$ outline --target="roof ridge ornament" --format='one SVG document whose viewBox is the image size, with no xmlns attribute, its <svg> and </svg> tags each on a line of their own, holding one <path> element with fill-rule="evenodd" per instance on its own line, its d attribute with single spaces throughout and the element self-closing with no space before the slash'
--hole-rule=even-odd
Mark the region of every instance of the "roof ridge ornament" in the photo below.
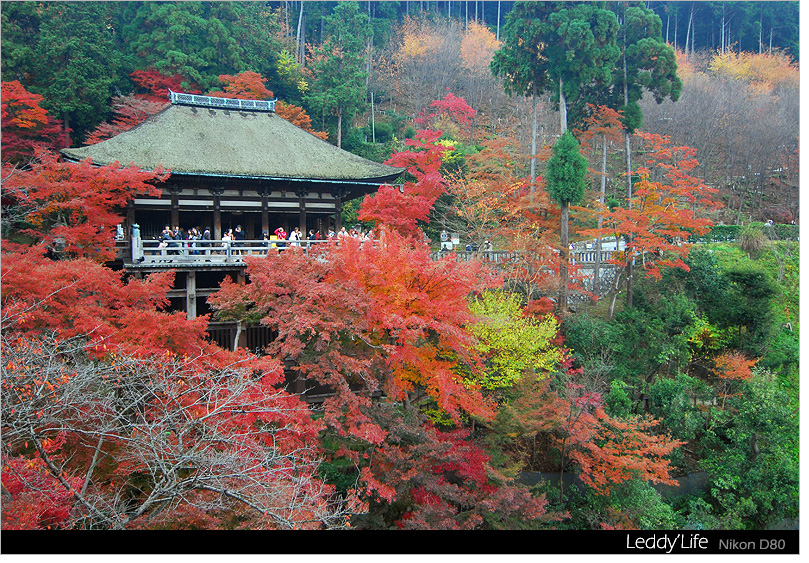
<svg viewBox="0 0 809 563">
<path fill-rule="evenodd" d="M 199 95 L 169 91 L 169 99 L 172 104 L 179 105 L 185 105 L 201 107 L 208 107 L 218 109 L 226 109 L 255 111 L 274 112 L 277 99 L 273 100 L 248 100 L 229 98 L 222 98 L 213 96 Z"/>
</svg>

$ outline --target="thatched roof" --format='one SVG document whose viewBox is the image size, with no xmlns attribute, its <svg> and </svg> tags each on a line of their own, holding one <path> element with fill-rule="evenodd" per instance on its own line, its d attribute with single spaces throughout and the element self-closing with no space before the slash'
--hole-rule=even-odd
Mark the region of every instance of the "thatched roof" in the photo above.
<svg viewBox="0 0 809 563">
<path fill-rule="evenodd" d="M 398 176 L 403 169 L 372 162 L 338 148 L 299 128 L 272 112 L 233 110 L 173 104 L 134 128 L 92 146 L 63 149 L 62 153 L 71 160 L 83 160 L 89 157 L 96 165 L 106 165 L 116 161 L 124 165 L 132 163 L 142 169 L 152 170 L 161 165 L 176 174 L 185 174 L 272 179 L 308 179 L 322 181 L 387 182 Z"/>
</svg>

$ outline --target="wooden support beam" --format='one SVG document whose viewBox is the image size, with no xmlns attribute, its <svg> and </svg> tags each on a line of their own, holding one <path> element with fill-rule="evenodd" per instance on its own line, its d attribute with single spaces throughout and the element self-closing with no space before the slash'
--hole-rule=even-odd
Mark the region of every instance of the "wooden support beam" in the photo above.
<svg viewBox="0 0 809 563">
<path fill-rule="evenodd" d="M 221 207 L 220 209 L 220 196 L 215 194 L 214 199 L 213 226 L 212 240 L 221 240 L 222 234 Z"/>
<path fill-rule="evenodd" d="M 266 232 L 266 233 L 270 234 L 271 233 L 269 221 L 268 200 L 268 196 L 266 192 L 262 194 L 261 209 L 262 233 Z"/>
<path fill-rule="evenodd" d="M 171 188 L 171 227 L 179 226 L 179 188 Z"/>
<path fill-rule="evenodd" d="M 196 272 L 192 270 L 186 271 L 186 305 L 187 319 L 192 320 L 197 317 L 196 296 Z"/>
<path fill-rule="evenodd" d="M 305 198 L 308 193 L 306 189 L 298 189 L 299 207 L 299 227 L 303 236 L 305 237 L 307 232 L 307 224 L 306 209 Z"/>
</svg>

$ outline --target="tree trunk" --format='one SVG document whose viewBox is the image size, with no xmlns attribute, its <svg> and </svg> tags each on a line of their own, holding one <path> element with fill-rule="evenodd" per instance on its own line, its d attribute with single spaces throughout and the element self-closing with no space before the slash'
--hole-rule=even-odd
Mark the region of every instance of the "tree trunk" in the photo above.
<svg viewBox="0 0 809 563">
<path fill-rule="evenodd" d="M 759 54 L 761 54 L 763 49 L 763 3 L 762 5 L 760 14 L 759 29 L 759 51 L 758 49 Z"/>
<path fill-rule="evenodd" d="M 240 338 L 242 331 L 242 321 L 240 320 L 238 321 L 237 322 L 237 328 L 236 333 L 234 338 L 233 349 L 234 353 L 238 348 L 238 346 Z"/>
<path fill-rule="evenodd" d="M 302 63 L 301 54 L 303 51 L 301 47 L 301 33 L 303 16 L 303 12 L 304 6 L 302 0 L 301 2 L 299 16 L 297 24 L 296 39 L 297 50 L 298 59 L 298 63 Z"/>
<path fill-rule="evenodd" d="M 612 321 L 614 317 L 615 307 L 619 293 L 620 282 L 622 272 L 618 271 L 615 277 L 615 282 L 612 290 L 611 291 L 612 297 L 608 313 L 607 321 Z"/>
<path fill-rule="evenodd" d="M 535 190 L 536 178 L 536 167 L 537 145 L 537 125 L 538 121 L 537 102 L 537 90 L 536 81 L 534 81 L 532 90 L 532 117 L 533 121 L 532 132 L 532 148 L 530 172 L 530 190 L 532 201 L 533 203 L 533 194 Z"/>
<path fill-rule="evenodd" d="M 686 60 L 688 60 L 688 56 L 689 52 L 688 50 L 689 46 L 689 40 L 692 34 L 691 33 L 693 18 L 693 2 L 692 2 L 688 25 L 684 52 Z"/>
<path fill-rule="evenodd" d="M 302 8 L 301 13 L 301 20 L 303 23 L 300 35 L 300 40 L 299 47 L 300 51 L 299 56 L 300 60 L 300 64 L 303 68 L 306 62 L 305 59 L 305 15 Z"/>
<path fill-rule="evenodd" d="M 374 93 L 372 90 L 371 95 L 371 116 L 372 138 L 372 143 L 376 144 L 375 143 L 375 116 L 374 97 Z"/>
<path fill-rule="evenodd" d="M 560 229 L 560 254 L 561 258 L 560 271 L 560 292 L 559 305 L 560 315 L 566 316 L 568 307 L 568 281 L 569 259 L 569 203 L 566 201 L 562 201 L 560 206 L 561 210 Z"/>
<path fill-rule="evenodd" d="M 565 463 L 566 447 L 566 437 L 562 442 L 562 446 L 560 468 L 559 484 L 560 496 L 560 503 L 563 503 L 563 498 L 564 490 L 563 479 Z"/>
<path fill-rule="evenodd" d="M 736 225 L 739 225 L 741 220 L 742 209 L 743 209 L 744 198 L 746 194 L 746 190 L 742 190 L 740 185 L 740 198 L 739 207 L 736 220 Z"/>
<path fill-rule="evenodd" d="M 627 192 L 627 209 L 632 209 L 632 173 L 631 150 L 631 138 L 629 129 L 624 130 L 626 154 Z M 633 307 L 633 268 L 631 256 L 627 255 L 627 307 Z M 627 107 L 629 100 L 628 91 L 628 78 L 626 54 L 626 26 L 624 26 L 623 72 L 624 82 L 624 103 Z M 629 252 L 631 247 L 632 235 L 630 234 L 627 238 L 626 252 Z M 617 250 L 618 241 L 616 238 L 616 252 Z"/>
<path fill-rule="evenodd" d="M 342 131 L 343 111 L 342 105 L 339 105 L 337 113 L 338 118 L 337 137 L 337 148 L 341 148 Z"/>
<path fill-rule="evenodd" d="M 68 136 L 69 138 L 70 128 L 69 113 L 65 111 L 65 112 L 62 113 L 63 125 L 63 130 Z"/>
<path fill-rule="evenodd" d="M 594 294 L 598 295 L 598 289 L 600 281 L 601 252 L 602 250 L 602 239 L 599 234 L 596 241 L 596 253 L 594 265 L 593 290 Z M 601 190 L 599 200 L 603 206 L 605 202 L 607 165 L 607 137 L 603 134 L 602 178 L 601 176 Z M 598 224 L 598 228 L 601 229 L 603 225 L 603 216 L 599 213 Z"/>
<path fill-rule="evenodd" d="M 559 93 L 560 99 L 559 103 L 560 121 L 560 134 L 563 134 L 567 129 L 567 115 L 566 100 L 563 89 L 563 81 L 560 76 L 559 83 Z"/>
<path fill-rule="evenodd" d="M 676 51 L 677 41 L 678 21 L 678 14 L 675 14 L 675 20 L 674 39 L 674 45 Z"/>
</svg>

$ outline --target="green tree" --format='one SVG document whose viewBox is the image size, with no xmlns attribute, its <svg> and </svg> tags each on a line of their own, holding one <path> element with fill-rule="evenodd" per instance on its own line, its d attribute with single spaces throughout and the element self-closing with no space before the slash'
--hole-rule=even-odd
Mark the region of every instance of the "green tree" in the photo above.
<svg viewBox="0 0 809 563">
<path fill-rule="evenodd" d="M 586 186 L 586 178 L 588 167 L 587 159 L 581 155 L 578 143 L 572 133 L 566 131 L 557 141 L 553 147 L 552 155 L 548 162 L 546 174 L 547 189 L 551 197 L 560 204 L 561 212 L 560 236 L 561 240 L 560 295 L 559 308 L 563 316 L 567 310 L 568 290 L 569 236 L 569 205 L 578 203 L 582 200 Z"/>
<path fill-rule="evenodd" d="M 73 130 L 75 137 L 81 138 L 86 131 L 93 128 L 109 114 L 109 102 L 121 62 L 120 55 L 115 47 L 112 27 L 114 8 L 109 4 L 101 2 L 48 2 L 40 4 L 14 3 L 3 7 L 3 64 L 4 78 L 18 77 L 29 90 L 44 97 L 43 107 L 63 120 L 65 131 Z M 5 58 L 7 47 L 10 53 L 10 59 Z M 5 38 L 7 30 L 12 37 Z"/>
<path fill-rule="evenodd" d="M 753 378 L 743 383 L 742 392 L 729 400 L 727 410 L 720 413 L 713 430 L 715 445 L 703 463 L 711 480 L 710 494 L 707 499 L 710 507 L 702 511 L 710 526 L 721 529 L 764 529 L 779 522 L 782 518 L 796 518 L 798 513 L 798 412 L 789 406 L 788 398 L 777 379 L 768 372 L 755 368 Z"/>
<path fill-rule="evenodd" d="M 205 2 L 144 2 L 125 7 L 123 14 L 122 39 L 140 69 L 152 67 L 164 73 L 181 75 L 197 85 L 205 92 L 219 85 L 219 74 L 233 74 L 247 69 L 243 57 L 243 50 L 234 36 L 235 24 L 237 17 L 235 3 Z"/>
<path fill-rule="evenodd" d="M 242 57 L 245 63 L 245 68 L 258 73 L 267 78 L 268 87 L 272 90 L 277 98 L 296 105 L 302 105 L 301 93 L 306 85 L 298 64 L 294 58 L 295 47 L 293 38 L 287 35 L 281 9 L 273 9 L 264 2 L 235 2 L 233 7 L 237 20 L 232 33 L 243 52 Z"/>
<path fill-rule="evenodd" d="M 513 8 L 506 16 L 503 31 L 503 46 L 494 53 L 490 66 L 494 75 L 503 79 L 505 92 L 510 95 L 532 96 L 532 155 L 530 176 L 531 190 L 535 190 L 537 142 L 537 97 L 547 88 L 549 81 L 547 63 L 543 53 L 541 37 L 542 30 L 540 23 L 546 12 L 545 3 L 535 2 L 516 2 Z"/>
<path fill-rule="evenodd" d="M 718 324 L 723 327 L 736 327 L 738 331 L 738 347 L 747 350 L 755 355 L 761 355 L 766 352 L 766 346 L 773 327 L 772 300 L 778 293 L 778 288 L 771 276 L 764 270 L 753 263 L 744 263 L 731 266 L 722 273 L 728 284 L 728 290 L 723 301 L 723 306 L 716 311 Z M 744 327 L 747 339 L 742 338 Z"/>
<path fill-rule="evenodd" d="M 372 31 L 370 27 L 367 13 L 361 12 L 356 3 L 344 2 L 337 5 L 331 15 L 326 18 L 325 25 L 328 36 L 324 43 L 313 52 L 313 59 L 309 67 L 314 77 L 311 91 L 305 96 L 305 100 L 313 110 L 324 116 L 328 113 L 336 114 L 337 126 L 336 138 L 338 147 L 342 147 L 342 132 L 344 119 L 352 120 L 357 111 L 365 105 L 367 72 L 365 64 L 366 50 L 366 43 Z"/>
<path fill-rule="evenodd" d="M 534 107 L 534 123 L 532 155 L 536 156 L 536 96 L 546 90 L 555 90 L 554 99 L 558 101 L 560 114 L 560 131 L 564 132 L 568 127 L 567 106 L 580 97 L 584 86 L 609 84 L 610 73 L 620 53 L 615 43 L 618 24 L 614 14 L 595 4 L 576 2 L 517 2 L 506 18 L 504 30 L 504 45 L 495 53 L 491 63 L 492 73 L 503 78 L 506 91 L 510 94 L 532 95 Z M 532 186 L 535 179 L 535 169 L 532 162 Z"/>
<path fill-rule="evenodd" d="M 568 127 L 568 104 L 573 103 L 595 88 L 603 88 L 611 83 L 611 72 L 619 58 L 620 52 L 616 43 L 618 24 L 615 14 L 594 3 L 572 2 L 559 4 L 561 8 L 549 15 L 543 39 L 547 42 L 546 55 L 549 62 L 549 76 L 554 84 L 558 84 L 558 91 L 553 98 L 558 100 L 560 115 L 560 129 L 563 133 Z"/>
<path fill-rule="evenodd" d="M 631 135 L 642 125 L 642 114 L 639 102 L 645 90 L 650 92 L 658 105 L 667 97 L 677 102 L 683 82 L 677 75 L 677 65 L 673 47 L 665 42 L 662 36 L 662 22 L 655 13 L 641 5 L 629 6 L 623 2 L 623 12 L 618 38 L 620 57 L 614 69 L 609 100 L 606 105 L 622 112 L 624 127 L 624 140 L 626 152 L 627 204 L 630 208 L 633 195 L 633 188 L 631 152 Z M 627 305 L 633 306 L 633 269 L 630 261 L 627 271 Z"/>
</svg>

